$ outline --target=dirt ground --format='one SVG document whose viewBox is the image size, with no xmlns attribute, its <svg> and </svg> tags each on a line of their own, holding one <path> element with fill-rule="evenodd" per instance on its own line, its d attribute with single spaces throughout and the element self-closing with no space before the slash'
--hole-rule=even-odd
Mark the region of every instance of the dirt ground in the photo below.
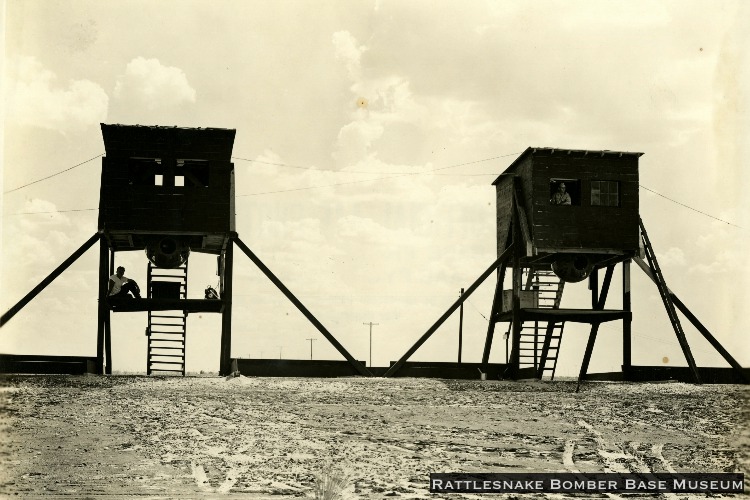
<svg viewBox="0 0 750 500">
<path fill-rule="evenodd" d="M 362 378 L 308 379 L 195 377 L 175 378 L 72 376 L 4 377 L 0 381 L 0 495 L 9 498 L 312 498 L 316 478 L 322 473 L 345 478 L 344 498 L 428 498 L 429 472 L 750 472 L 750 387 L 727 385 L 588 383 L 576 394 L 574 382 L 524 382 Z M 481 498 L 477 495 L 451 495 L 445 498 Z M 545 495 L 531 494 L 517 498 L 539 498 Z M 608 494 L 610 498 L 635 498 Z"/>
</svg>

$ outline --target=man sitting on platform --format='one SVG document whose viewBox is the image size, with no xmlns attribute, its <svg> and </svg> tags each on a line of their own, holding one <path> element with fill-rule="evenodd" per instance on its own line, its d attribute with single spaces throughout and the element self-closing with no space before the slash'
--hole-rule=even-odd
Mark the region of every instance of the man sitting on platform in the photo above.
<svg viewBox="0 0 750 500">
<path fill-rule="evenodd" d="M 125 297 L 129 298 L 131 297 L 127 294 L 131 292 L 134 298 L 141 298 L 139 287 L 135 281 L 124 276 L 125 268 L 121 266 L 117 268 L 117 272 L 109 278 L 108 297 Z"/>
</svg>

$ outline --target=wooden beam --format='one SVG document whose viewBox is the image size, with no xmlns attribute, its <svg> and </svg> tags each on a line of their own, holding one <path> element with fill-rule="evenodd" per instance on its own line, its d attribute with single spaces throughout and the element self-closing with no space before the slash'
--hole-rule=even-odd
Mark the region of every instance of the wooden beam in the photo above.
<svg viewBox="0 0 750 500">
<path fill-rule="evenodd" d="M 104 337 L 105 359 L 106 366 L 105 369 L 105 374 L 110 375 L 112 374 L 112 344 L 111 339 L 112 335 L 111 330 L 111 323 L 110 318 L 108 313 L 105 318 L 104 327 Z"/>
<path fill-rule="evenodd" d="M 623 319 L 623 362 L 622 371 L 625 373 L 627 381 L 627 375 L 632 367 L 632 315 Z M 622 309 L 631 313 L 631 289 L 630 260 L 623 261 L 623 290 Z"/>
<path fill-rule="evenodd" d="M 6 323 L 26 305 L 32 300 L 51 283 L 100 239 L 101 235 L 97 232 L 69 257 L 45 278 L 33 289 L 17 303 L 13 306 L 0 317 L 0 328 Z"/>
<path fill-rule="evenodd" d="M 640 218 L 639 223 L 641 234 L 641 240 L 643 244 L 648 264 L 652 271 L 655 278 L 655 282 L 666 311 L 686 360 L 691 370 L 694 375 L 695 383 L 700 384 L 701 382 L 700 375 L 678 315 L 671 297 L 664 277 L 658 264 L 657 257 L 648 237 L 643 221 Z"/>
<path fill-rule="evenodd" d="M 518 177 L 514 177 L 514 187 L 513 200 L 516 216 L 514 219 L 514 223 L 516 223 L 516 218 L 520 232 L 520 236 L 519 241 L 522 240 L 524 245 L 525 254 L 518 257 L 520 258 L 533 255 L 533 244 L 530 233 L 528 222 L 525 211 L 521 202 L 522 198 L 521 193 L 520 179 Z"/>
<path fill-rule="evenodd" d="M 693 325 L 725 359 L 745 382 L 748 383 L 742 367 L 721 344 L 676 295 L 672 291 L 668 289 L 669 295 L 676 308 L 680 310 Z M 648 264 L 637 256 L 633 259 L 636 263 L 653 282 L 657 283 Z"/>
<path fill-rule="evenodd" d="M 349 353 L 336 339 L 280 280 L 263 263 L 236 235 L 233 240 L 237 245 L 269 279 L 326 338 L 349 362 L 361 375 L 368 376 L 372 376 L 372 373 L 361 363 L 350 355 Z"/>
<path fill-rule="evenodd" d="M 228 376 L 231 372 L 231 340 L 232 318 L 232 297 L 233 291 L 232 287 L 233 279 L 233 248 L 234 246 L 230 240 L 226 248 L 224 258 L 224 267 L 222 270 L 222 279 L 223 289 L 221 293 L 221 301 L 223 302 L 222 323 L 220 349 L 220 376 Z"/>
<path fill-rule="evenodd" d="M 468 299 L 478 286 L 504 262 L 508 259 L 513 247 L 505 250 L 491 266 L 470 286 L 466 290 L 463 296 L 460 297 L 418 340 L 397 362 L 386 371 L 383 377 L 389 377 L 398 371 L 414 352 L 427 340 L 464 301 Z"/>
<path fill-rule="evenodd" d="M 488 365 L 492 346 L 495 328 L 497 321 L 496 317 L 501 308 L 502 302 L 502 290 L 507 266 L 505 262 L 502 262 L 497 274 L 498 279 L 491 308 L 482 360 L 482 364 L 485 368 Z M 512 245 L 512 233 L 509 226 L 505 236 L 504 245 L 505 251 Z M 502 237 L 498 234 L 498 238 Z"/>
<path fill-rule="evenodd" d="M 100 241 L 99 268 L 98 309 L 96 346 L 97 350 L 96 359 L 97 374 L 104 375 L 104 355 L 105 321 L 108 315 L 109 307 L 108 309 L 107 299 L 109 276 L 109 262 L 110 258 L 108 244 L 105 238 L 101 236 Z"/>
<path fill-rule="evenodd" d="M 512 380 L 517 379 L 520 368 L 520 343 L 522 326 L 520 300 L 520 293 L 522 285 L 522 279 L 521 258 L 529 253 L 527 245 L 531 244 L 526 237 L 524 230 L 528 231 L 520 204 L 519 196 L 520 188 L 520 180 L 514 176 L 514 189 L 513 193 L 514 201 L 512 216 L 512 239 L 513 243 L 512 264 L 512 270 L 511 349 L 509 361 L 509 375 Z"/>
<path fill-rule="evenodd" d="M 502 290 L 505 271 L 506 266 L 503 264 L 500 270 L 498 280 L 493 298 L 488 325 L 488 327 L 482 359 L 482 365 L 485 366 L 489 363 L 489 359 L 495 330 L 497 310 L 501 307 L 502 297 Z"/>
<path fill-rule="evenodd" d="M 581 381 L 585 378 L 593 351 L 600 323 L 594 323 L 592 326 L 589 338 L 582 363 L 577 385 L 576 392 L 579 391 Z M 607 267 L 601 291 L 598 299 L 594 305 L 594 310 L 602 310 L 605 304 L 610 286 L 614 269 L 614 265 Z"/>
</svg>

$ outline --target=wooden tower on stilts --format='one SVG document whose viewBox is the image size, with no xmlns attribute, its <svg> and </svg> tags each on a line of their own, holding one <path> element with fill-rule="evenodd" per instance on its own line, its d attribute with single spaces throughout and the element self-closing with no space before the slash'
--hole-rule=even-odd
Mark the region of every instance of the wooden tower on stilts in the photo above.
<svg viewBox="0 0 750 500">
<path fill-rule="evenodd" d="M 106 154 L 102 161 L 101 187 L 99 217 L 100 245 L 99 327 L 97 337 L 97 359 L 105 352 L 105 373 L 112 373 L 110 311 L 147 311 L 147 374 L 173 372 L 185 374 L 187 320 L 189 313 L 218 313 L 222 315 L 221 372 L 229 371 L 229 351 L 231 347 L 232 279 L 233 260 L 231 238 L 235 234 L 234 173 L 231 155 L 235 134 L 234 130 L 212 128 L 200 129 L 166 127 L 101 125 Z M 145 251 L 149 259 L 145 297 L 141 299 L 107 297 L 107 281 L 115 272 L 117 253 L 135 250 Z M 188 261 L 191 251 L 217 255 L 219 281 L 219 299 L 187 299 Z"/>
<path fill-rule="evenodd" d="M 622 321 L 622 371 L 624 380 L 633 379 L 631 322 L 631 262 L 635 262 L 656 284 L 694 382 L 701 383 L 701 376 L 684 333 L 677 310 L 681 310 L 736 371 L 740 380 L 745 380 L 742 368 L 668 288 L 639 213 L 639 188 L 638 161 L 642 153 L 554 149 L 550 148 L 528 148 L 496 180 L 498 256 L 507 256 L 500 264 L 482 360 L 488 363 L 497 323 L 507 323 L 510 348 L 507 373 L 510 378 L 553 376 L 566 323 L 583 323 L 591 326 L 578 381 L 585 379 L 600 325 L 612 321 Z M 591 296 L 591 307 L 584 309 L 565 309 L 560 306 L 565 285 L 587 281 Z M 619 264 L 622 270 L 622 305 L 620 309 L 605 308 L 615 268 Z M 512 273 L 510 290 L 503 290 L 504 277 L 508 270 Z"/>
<path fill-rule="evenodd" d="M 747 382 L 742 368 L 667 286 L 639 213 L 638 161 L 642 153 L 541 148 L 528 148 L 493 182 L 496 192 L 498 258 L 412 347 L 385 374 L 392 377 L 412 355 L 488 276 L 496 272 L 497 279 L 482 358 L 482 366 L 488 365 L 498 323 L 507 323 L 505 378 L 553 378 L 566 323 L 590 324 L 590 332 L 578 380 L 585 379 L 600 325 L 612 321 L 622 321 L 622 378 L 629 381 L 640 378 L 633 371 L 631 351 L 631 262 L 635 262 L 655 283 L 688 365 L 692 381 L 700 383 L 702 378 L 687 341 L 677 311 L 684 315 L 733 368 L 736 380 Z M 560 307 L 565 286 L 587 281 L 592 300 L 589 308 L 569 309 Z M 623 281 L 621 309 L 610 309 L 605 307 L 616 265 L 621 265 Z M 512 274 L 510 289 L 503 288 L 507 272 Z"/>
<path fill-rule="evenodd" d="M 233 371 L 231 359 L 234 250 L 235 244 L 251 260 L 349 362 L 352 374 L 371 375 L 370 371 L 352 356 L 299 300 L 242 241 L 236 231 L 234 167 L 231 156 L 236 131 L 232 129 L 113 125 L 101 124 L 106 153 L 102 165 L 98 231 L 77 250 L 0 318 L 0 327 L 7 322 L 90 248 L 99 241 L 98 306 L 96 372 L 102 374 L 112 374 L 112 312 L 147 312 L 147 373 L 175 372 L 185 376 L 187 320 L 189 313 L 216 313 L 222 316 L 219 374 L 226 375 Z M 108 283 L 116 268 L 116 254 L 128 251 L 145 251 L 148 258 L 147 282 L 140 298 L 109 296 Z M 187 295 L 189 256 L 191 252 L 216 255 L 219 280 L 218 296 L 190 300 Z"/>
</svg>

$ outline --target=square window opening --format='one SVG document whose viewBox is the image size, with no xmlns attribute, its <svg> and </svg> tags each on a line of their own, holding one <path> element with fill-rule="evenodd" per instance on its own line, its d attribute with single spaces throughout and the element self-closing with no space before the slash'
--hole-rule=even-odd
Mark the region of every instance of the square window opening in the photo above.
<svg viewBox="0 0 750 500">
<path fill-rule="evenodd" d="M 552 205 L 560 205 L 564 206 L 577 205 L 581 205 L 581 183 L 580 179 L 568 179 L 554 178 L 549 180 L 549 203 Z"/>
<path fill-rule="evenodd" d="M 162 185 L 162 183 L 156 183 L 156 175 L 163 174 L 163 169 L 160 158 L 130 157 L 128 163 L 128 184 L 132 186 L 147 186 Z"/>
<path fill-rule="evenodd" d="M 179 159 L 176 161 L 177 171 L 177 175 L 184 176 L 184 186 L 191 187 L 209 187 L 209 163 L 207 160 L 195 159 Z"/>
</svg>

